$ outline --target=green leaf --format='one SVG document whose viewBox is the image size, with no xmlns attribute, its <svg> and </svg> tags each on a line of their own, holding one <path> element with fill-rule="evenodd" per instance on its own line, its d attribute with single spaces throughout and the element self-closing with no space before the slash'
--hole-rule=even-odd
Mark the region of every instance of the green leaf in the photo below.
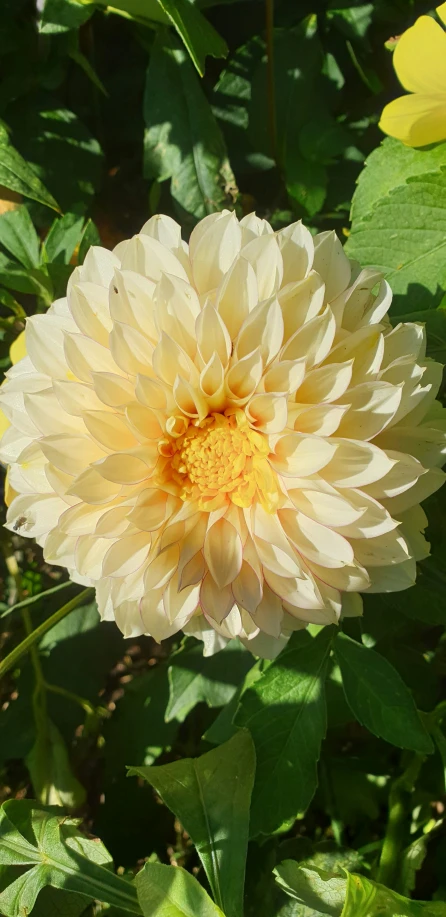
<svg viewBox="0 0 446 917">
<path fill-rule="evenodd" d="M 446 903 L 438 901 L 434 903 L 410 900 L 383 886 L 371 881 L 363 876 L 348 873 L 346 898 L 341 917 L 383 917 L 446 917 Z"/>
<path fill-rule="evenodd" d="M 85 208 L 93 194 L 100 186 L 103 167 L 103 159 L 100 145 L 74 112 L 62 107 L 58 100 L 44 92 L 33 96 L 32 106 L 24 100 L 17 103 L 9 118 L 13 131 L 13 135 L 23 154 L 57 199 L 64 211 L 79 212 Z"/>
<path fill-rule="evenodd" d="M 0 215 L 0 244 L 26 268 L 36 268 L 39 264 L 40 241 L 26 207 L 22 205 L 16 209 Z"/>
<path fill-rule="evenodd" d="M 10 143 L 6 130 L 0 127 L 0 184 L 15 192 L 40 203 L 56 211 L 60 211 L 60 207 L 31 167 Z"/>
<path fill-rule="evenodd" d="M 446 793 L 446 738 L 440 726 L 437 725 L 432 728 L 432 735 L 440 755 L 443 769 L 444 781 L 444 789 Z"/>
<path fill-rule="evenodd" d="M 144 867 L 136 876 L 136 883 L 138 898 L 144 917 L 224 917 L 221 910 L 213 902 L 194 876 L 179 867 L 167 866 L 162 864 L 147 862 Z"/>
<path fill-rule="evenodd" d="M 346 877 L 332 876 L 329 872 L 311 867 L 301 866 L 293 860 L 286 860 L 273 870 L 278 884 L 290 897 L 295 899 L 302 905 L 315 911 L 319 914 L 337 917 L 342 909 L 344 904 L 346 888 Z"/>
<path fill-rule="evenodd" d="M 343 633 L 339 633 L 335 642 L 335 653 L 341 671 L 346 699 L 356 719 L 374 734 L 399 747 L 411 749 L 424 754 L 432 752 L 433 746 L 416 709 L 412 696 L 398 673 L 388 661 L 378 653 L 353 640 Z"/>
<path fill-rule="evenodd" d="M 253 737 L 257 760 L 256 779 L 253 792 L 251 816 L 251 835 L 270 833 L 305 809 L 309 804 L 317 786 L 317 763 L 326 727 L 326 712 L 324 686 L 327 664 L 333 636 L 332 628 L 326 626 L 314 639 L 306 632 L 300 632 L 293 636 L 287 646 L 261 677 L 243 695 L 235 719 L 236 725 L 248 727 Z"/>
<path fill-rule="evenodd" d="M 164 766 L 131 768 L 130 773 L 144 777 L 156 790 L 163 800 L 179 819 L 195 845 L 206 872 L 215 900 L 228 917 L 243 917 L 243 894 L 249 823 L 249 809 L 255 769 L 255 754 L 250 734 L 245 730 L 241 730 L 226 743 L 196 759 L 184 759 Z"/>
<path fill-rule="evenodd" d="M 224 141 L 211 109 L 187 56 L 172 36 L 165 30 L 160 30 L 152 48 L 145 89 L 144 114 L 146 128 L 144 142 L 144 168 L 146 177 L 162 181 L 171 178 L 171 193 L 181 215 L 193 222 L 226 206 L 231 200 L 231 190 L 234 195 L 235 181 L 227 157 Z"/>
<path fill-rule="evenodd" d="M 227 57 L 228 49 L 226 42 L 216 31 L 195 5 L 186 0 L 159 0 L 160 5 L 170 21 L 177 31 L 189 53 L 200 75 L 204 74 L 206 56 L 210 55 L 216 58 Z"/>
<path fill-rule="evenodd" d="M 82 237 L 79 246 L 78 263 L 82 264 L 89 249 L 93 245 L 101 245 L 100 235 L 96 225 L 90 218 L 86 223 Z"/>
<path fill-rule="evenodd" d="M 125 774 L 127 765 L 131 762 L 135 765 L 151 765 L 163 750 L 171 746 L 178 730 L 178 721 L 174 720 L 167 723 L 164 718 L 168 697 L 167 671 L 165 665 L 158 665 L 138 676 L 124 686 L 124 695 L 117 703 L 113 716 L 104 723 L 103 733 L 106 744 L 105 769 L 105 778 L 107 782 L 121 773 Z"/>
<path fill-rule="evenodd" d="M 368 219 L 377 204 L 387 198 L 397 187 L 404 186 L 409 178 L 438 170 L 445 164 L 446 142 L 434 145 L 429 148 L 421 150 L 414 149 L 393 138 L 385 138 L 379 147 L 373 151 L 366 161 L 364 168 L 359 177 L 356 190 L 352 201 L 351 218 L 354 231 L 361 222 Z"/>
<path fill-rule="evenodd" d="M 446 226 L 446 195 L 445 142 L 424 150 L 414 150 L 388 137 L 369 158 L 359 179 L 352 206 L 352 230 L 346 245 L 348 255 L 364 264 L 374 266 L 383 271 L 396 295 L 391 312 L 396 315 L 433 308 L 437 305 L 446 286 L 445 230 Z"/>
<path fill-rule="evenodd" d="M 69 212 L 62 217 L 54 221 L 44 241 L 44 249 L 47 259 L 51 262 L 56 262 L 68 265 L 75 249 L 79 245 L 83 235 L 84 216 L 75 213 Z"/>
<path fill-rule="evenodd" d="M 235 733 L 238 730 L 233 721 L 242 695 L 263 673 L 269 664 L 269 661 L 260 659 L 250 668 L 245 678 L 233 695 L 230 701 L 225 705 L 209 728 L 206 731 L 203 738 L 212 744 L 219 745 L 231 738 Z"/>
<path fill-rule="evenodd" d="M 305 210 L 310 218 L 322 209 L 326 196 L 328 181 L 327 169 L 319 163 L 307 160 L 295 152 L 287 168 L 287 189 L 290 196 Z"/>
<path fill-rule="evenodd" d="M 0 865 L 8 867 L 17 866 L 25 867 L 25 871 L 0 893 L 0 910 L 7 917 L 21 917 L 32 909 L 41 888 L 48 885 L 84 895 L 88 899 L 97 899 L 117 906 L 132 913 L 139 913 L 134 886 L 116 875 L 105 865 L 110 863 L 110 856 L 101 843 L 86 839 L 78 829 L 76 821 L 67 818 L 62 810 L 55 807 L 44 808 L 29 800 L 7 800 L 0 809 Z"/>
<path fill-rule="evenodd" d="M 75 776 L 71 767 L 66 746 L 60 732 L 51 720 L 46 715 L 39 725 L 35 742 L 26 759 L 26 763 L 29 771 L 37 800 L 46 805 L 60 805 L 72 809 L 80 807 L 85 801 L 86 797 L 85 789 Z"/>
<path fill-rule="evenodd" d="M 77 29 L 87 21 L 93 14 L 95 7 L 93 3 L 90 4 L 79 2 L 79 0 L 45 0 L 45 2 L 40 23 L 40 32 L 47 34 L 53 34 L 62 33 L 72 29 Z"/>
<path fill-rule="evenodd" d="M 222 707 L 229 703 L 248 670 L 254 665 L 253 656 L 237 641 L 231 641 L 224 650 L 210 657 L 203 657 L 203 644 L 193 638 L 188 638 L 180 649 L 170 657 L 169 674 L 170 697 L 165 716 L 167 721 L 174 719 L 183 722 L 190 710 L 200 702 L 205 702 L 210 707 Z"/>
</svg>

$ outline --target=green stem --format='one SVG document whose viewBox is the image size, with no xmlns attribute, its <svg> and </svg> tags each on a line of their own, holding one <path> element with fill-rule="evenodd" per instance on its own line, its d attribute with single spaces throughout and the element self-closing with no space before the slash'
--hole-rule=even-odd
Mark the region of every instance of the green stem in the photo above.
<svg viewBox="0 0 446 917">
<path fill-rule="evenodd" d="M 45 598 L 71 586 L 75 585 L 69 580 L 50 588 L 36 595 L 25 598 L 8 608 L 0 614 L 0 619 L 5 617 L 18 610 L 20 610 L 38 602 Z"/>
<path fill-rule="evenodd" d="M 272 156 L 278 165 L 277 123 L 276 118 L 275 89 L 274 58 L 274 0 L 265 0 L 266 10 L 266 38 L 267 60 L 267 99 L 269 128 Z"/>
<path fill-rule="evenodd" d="M 401 776 L 394 781 L 390 789 L 389 798 L 389 815 L 378 869 L 377 882 L 398 891 L 398 876 L 400 865 L 401 852 L 407 842 L 407 819 L 410 809 L 410 800 L 414 785 L 418 777 L 422 765 L 425 759 L 423 755 L 414 753 L 409 765 Z"/>
<path fill-rule="evenodd" d="M 88 599 L 93 591 L 88 587 L 60 608 L 52 615 L 38 626 L 35 630 L 28 634 L 26 638 L 12 650 L 9 654 L 0 664 L 0 678 L 4 676 L 10 669 L 16 665 L 23 655 L 27 653 L 45 634 L 69 613 Z"/>
<path fill-rule="evenodd" d="M 107 716 L 108 712 L 106 708 L 102 707 L 96 707 L 87 699 L 65 688 L 55 684 L 45 682 L 45 689 L 49 692 L 57 694 L 78 705 L 82 708 L 87 715 L 97 717 Z"/>
</svg>

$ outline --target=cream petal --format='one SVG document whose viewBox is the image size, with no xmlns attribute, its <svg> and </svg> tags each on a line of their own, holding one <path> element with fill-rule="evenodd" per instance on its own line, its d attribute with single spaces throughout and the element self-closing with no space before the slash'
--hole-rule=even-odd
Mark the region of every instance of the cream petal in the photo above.
<svg viewBox="0 0 446 917">
<path fill-rule="evenodd" d="M 253 239 L 242 248 L 241 255 L 253 266 L 257 281 L 259 301 L 265 300 L 276 294 L 281 285 L 283 276 L 283 259 L 275 235 L 265 234 Z"/>
<path fill-rule="evenodd" d="M 306 279 L 289 283 L 278 291 L 277 295 L 282 311 L 284 323 L 284 342 L 286 343 L 299 328 L 318 315 L 323 307 L 325 294 L 325 285 L 322 278 L 315 271 L 311 271 Z"/>
<path fill-rule="evenodd" d="M 95 463 L 95 468 L 100 475 L 108 481 L 119 484 L 137 484 L 147 479 L 156 460 L 150 453 L 148 449 L 144 449 L 144 459 L 137 455 L 126 452 L 116 452 L 107 456 L 101 460 Z"/>
<path fill-rule="evenodd" d="M 258 575 L 250 564 L 243 560 L 239 573 L 232 583 L 232 590 L 234 598 L 238 605 L 245 609 L 250 613 L 254 613 L 258 607 L 262 599 L 263 590 L 262 587 L 262 579 Z"/>
<path fill-rule="evenodd" d="M 228 272 L 224 275 L 216 293 L 215 304 L 217 310 L 225 324 L 231 339 L 235 340 L 243 323 L 251 311 L 257 306 L 259 298 L 256 274 L 250 262 L 239 255 L 234 261 Z"/>
<path fill-rule="evenodd" d="M 257 387 L 262 377 L 263 364 L 260 349 L 259 347 L 235 363 L 230 369 L 226 377 L 226 389 L 230 400 L 245 403 L 253 393 Z"/>
<path fill-rule="evenodd" d="M 218 587 L 211 575 L 208 572 L 201 583 L 199 598 L 201 607 L 207 618 L 220 624 L 227 616 L 230 612 L 234 604 L 234 598 L 230 585 L 223 588 Z"/>
<path fill-rule="evenodd" d="M 369 593 L 385 593 L 402 591 L 407 589 L 414 585 L 416 580 L 416 562 L 412 557 L 405 561 L 393 565 L 383 566 L 374 566 L 370 568 L 370 587 L 364 592 Z"/>
<path fill-rule="evenodd" d="M 337 528 L 342 528 L 356 522 L 364 515 L 366 507 L 357 507 L 350 501 L 349 496 L 340 494 L 335 492 L 331 494 L 315 489 L 310 490 L 298 488 L 287 491 L 288 495 L 296 509 L 317 522 Z"/>
<path fill-rule="evenodd" d="M 336 323 L 331 309 L 327 306 L 323 313 L 312 319 L 293 335 L 283 349 L 281 355 L 282 360 L 292 360 L 305 359 L 307 368 L 311 369 L 323 361 L 327 356 L 333 343 L 336 329 Z"/>
<path fill-rule="evenodd" d="M 276 237 L 282 255 L 283 263 L 283 276 L 282 283 L 285 284 L 295 281 L 299 281 L 306 277 L 313 264 L 314 252 L 314 247 L 313 238 L 310 232 L 302 223 L 302 221 L 298 221 L 277 232 Z"/>
<path fill-rule="evenodd" d="M 78 269 L 78 273 L 73 272 L 71 285 L 69 282 L 68 293 L 70 291 L 75 282 L 81 281 L 96 284 L 108 288 L 113 277 L 115 268 L 120 266 L 119 259 L 111 252 L 99 246 L 91 246 L 87 253 L 82 266 Z"/>
<path fill-rule="evenodd" d="M 135 393 L 138 400 L 142 404 L 154 410 L 166 411 L 173 403 L 173 398 L 169 397 L 167 386 L 158 380 L 144 375 L 138 375 L 135 388 Z"/>
<path fill-rule="evenodd" d="M 336 438 L 332 444 L 337 446 L 336 452 L 330 462 L 323 468 L 322 477 L 336 487 L 363 487 L 381 479 L 394 466 L 394 460 L 390 459 L 384 451 L 370 443 Z"/>
<path fill-rule="evenodd" d="M 102 571 L 102 576 L 125 577 L 139 569 L 147 558 L 150 550 L 151 540 L 151 536 L 149 533 L 142 532 L 122 537 L 108 547 L 103 560 Z"/>
<path fill-rule="evenodd" d="M 125 421 L 123 416 L 111 411 L 85 411 L 83 415 L 85 425 L 92 437 L 103 449 L 112 451 L 119 450 L 130 449 L 137 446 L 138 442 Z"/>
<path fill-rule="evenodd" d="M 399 529 L 395 530 L 373 538 L 361 539 L 352 539 L 351 543 L 355 553 L 355 558 L 359 563 L 367 568 L 378 566 L 385 566 L 393 564 L 398 564 L 410 558 L 409 549 L 405 540 Z"/>
<path fill-rule="evenodd" d="M 181 628 L 185 622 L 193 615 L 199 603 L 200 593 L 200 584 L 189 586 L 179 591 L 178 577 L 174 574 L 164 592 L 163 599 L 164 607 L 168 620 L 173 623 L 178 622 L 177 626 Z"/>
<path fill-rule="evenodd" d="M 108 300 L 108 290 L 96 284 L 88 283 L 74 284 L 71 289 L 69 299 L 69 307 L 74 320 L 80 332 L 96 341 L 104 346 L 108 346 L 108 337 L 112 324 Z"/>
<path fill-rule="evenodd" d="M 231 343 L 231 339 L 223 319 L 212 305 L 206 304 L 198 316 L 195 324 L 196 338 L 200 354 L 204 365 L 210 361 L 215 353 L 218 357 L 222 365 L 226 367 L 230 356 L 232 347 Z"/>
<path fill-rule="evenodd" d="M 259 218 L 253 211 L 243 217 L 240 221 L 240 226 L 242 229 L 242 239 L 244 244 L 259 236 L 269 234 L 273 234 L 273 230 L 269 222 L 264 219 Z"/>
<path fill-rule="evenodd" d="M 204 294 L 216 288 L 240 251 L 241 243 L 241 231 L 235 213 L 224 211 L 219 214 L 206 218 L 192 231 L 189 244 L 193 275 L 195 286 L 199 294 Z"/>
<path fill-rule="evenodd" d="M 352 377 L 353 364 L 353 360 L 342 363 L 337 363 L 321 366 L 307 373 L 303 381 L 296 394 L 296 400 L 300 403 L 306 403 L 319 404 L 322 402 L 328 402 L 337 401 L 347 390 Z"/>
<path fill-rule="evenodd" d="M 197 377 L 197 372 L 192 362 L 188 356 L 174 340 L 163 332 L 157 345 L 153 353 L 152 362 L 154 371 L 160 380 L 172 387 L 178 374 L 180 374 L 188 381 L 194 381 Z"/>
<path fill-rule="evenodd" d="M 48 390 L 30 394 L 24 396 L 24 403 L 28 416 L 42 434 L 47 435 L 59 433 L 74 433 L 86 434 L 85 425 L 81 418 L 68 415 L 62 408 L 53 390 Z"/>
<path fill-rule="evenodd" d="M 93 466 L 79 474 L 67 490 L 68 496 L 74 497 L 88 504 L 95 505 L 99 505 L 108 503 L 118 495 L 120 490 L 120 486 L 104 479 Z"/>
<path fill-rule="evenodd" d="M 53 391 L 62 409 L 69 415 L 81 417 L 85 410 L 98 410 L 103 409 L 103 405 L 97 395 L 92 385 L 71 381 L 66 381 L 54 380 L 53 385 Z"/>
<path fill-rule="evenodd" d="M 59 517 L 66 509 L 66 505 L 60 497 L 50 494 L 19 494 L 12 502 L 7 511 L 5 527 L 13 532 L 18 531 L 21 536 L 38 538 L 50 531 L 57 525 Z"/>
<path fill-rule="evenodd" d="M 402 386 L 397 386 L 384 382 L 373 382 L 361 384 L 350 389 L 337 400 L 342 404 L 348 404 L 349 407 L 338 428 L 338 436 L 357 439 L 370 440 L 379 434 L 395 417 L 399 407 L 403 393 Z"/>
<path fill-rule="evenodd" d="M 138 234 L 131 239 L 122 257 L 121 265 L 123 269 L 133 271 L 146 277 L 157 284 L 164 272 L 179 277 L 187 282 L 188 278 L 183 266 L 175 254 L 156 239 L 145 234 Z"/>
<path fill-rule="evenodd" d="M 319 471 L 331 461 L 336 451 L 337 445 L 319 437 L 302 435 L 297 433 L 290 433 L 278 438 L 274 451 L 270 458 L 270 464 L 277 472 L 286 476 L 305 476 L 313 474 Z"/>
<path fill-rule="evenodd" d="M 128 425 L 139 442 L 143 443 L 147 440 L 158 440 L 163 436 L 164 432 L 160 422 L 161 414 L 135 402 L 127 407 L 125 413 Z M 125 448 L 131 448 L 135 443 L 128 445 L 123 440 L 120 447 Z"/>
<path fill-rule="evenodd" d="M 122 408 L 134 399 L 134 392 L 133 387 L 129 380 L 122 376 L 107 372 L 92 372 L 93 388 L 100 402 L 112 408 Z M 91 404 L 84 406 L 88 409 L 94 410 L 99 406 Z"/>
<path fill-rule="evenodd" d="M 165 587 L 175 573 L 178 567 L 179 555 L 179 545 L 172 545 L 164 552 L 155 557 L 149 564 L 146 569 L 144 575 L 144 588 L 146 593 L 154 589 L 160 589 Z"/>
<path fill-rule="evenodd" d="M 414 361 L 424 358 L 426 346 L 426 335 L 425 326 L 420 323 L 410 322 L 412 323 L 401 323 L 392 328 L 384 338 L 384 354 L 382 364 L 383 368 L 387 367 L 395 361 L 400 359 L 405 356 Z"/>
<path fill-rule="evenodd" d="M 400 513 L 405 511 L 416 504 L 425 500 L 439 489 L 446 479 L 446 474 L 441 470 L 437 468 L 433 468 L 426 471 L 411 488 L 395 497 L 386 500 L 386 506 L 391 514 L 397 517 Z"/>
<path fill-rule="evenodd" d="M 150 372 L 154 350 L 153 344 L 139 331 L 131 326 L 119 322 L 115 322 L 110 335 L 110 350 L 116 363 L 121 369 L 125 373 L 136 376 L 139 373 L 146 373 Z"/>
<path fill-rule="evenodd" d="M 326 301 L 330 302 L 336 298 L 349 284 L 351 273 L 350 263 L 344 252 L 340 241 L 334 231 L 321 232 L 313 238 L 314 250 L 313 268 L 322 276 L 326 286 Z"/>
<path fill-rule="evenodd" d="M 237 361 L 259 348 L 265 365 L 269 364 L 279 352 L 283 338 L 283 321 L 281 309 L 277 299 L 272 299 L 272 301 L 262 302 L 251 312 L 242 325 L 236 343 Z"/>
<path fill-rule="evenodd" d="M 156 214 L 149 219 L 143 226 L 141 230 L 142 234 L 148 235 L 158 240 L 164 246 L 173 251 L 181 246 L 181 228 L 179 224 L 170 217 L 164 214 Z"/>
<path fill-rule="evenodd" d="M 196 419 L 200 422 L 204 420 L 208 413 L 208 402 L 203 396 L 200 390 L 184 380 L 181 376 L 177 376 L 174 383 L 173 392 L 175 402 L 180 411 L 190 418 Z"/>
<path fill-rule="evenodd" d="M 67 359 L 64 350 L 64 336 L 67 330 L 71 330 L 71 325 L 64 319 L 54 315 L 50 319 L 41 313 L 27 319 L 26 326 L 26 347 L 27 353 L 35 369 L 55 379 L 66 379 L 68 375 Z"/>
<path fill-rule="evenodd" d="M 343 417 L 348 410 L 348 405 L 329 404 L 313 405 L 300 405 L 296 404 L 289 407 L 288 414 L 288 426 L 292 428 L 297 432 L 312 434 L 320 436 L 330 436 L 337 432 Z"/>
<path fill-rule="evenodd" d="M 209 528 L 205 537 L 203 554 L 211 575 L 220 590 L 231 583 L 239 574 L 242 563 L 242 545 L 240 537 L 234 526 L 223 517 Z"/>
<path fill-rule="evenodd" d="M 45 457 L 54 465 L 62 471 L 71 475 L 78 475 L 91 463 L 96 461 L 105 455 L 103 449 L 87 436 L 64 434 L 56 434 L 43 437 L 40 441 L 40 446 Z"/>
<path fill-rule="evenodd" d="M 112 320 L 126 324 L 142 332 L 152 343 L 156 342 L 158 335 L 154 315 L 154 299 L 156 284 L 147 278 L 133 271 L 116 270 L 109 292 L 109 309 Z"/>
<path fill-rule="evenodd" d="M 108 372 L 120 375 L 121 371 L 112 356 L 110 350 L 89 338 L 79 334 L 66 334 L 64 340 L 64 347 L 66 359 L 69 369 L 78 380 L 87 383 L 92 383 L 94 372 Z M 70 374 L 65 373 L 64 379 Z"/>
<path fill-rule="evenodd" d="M 171 502 L 168 494 L 156 488 L 151 489 L 145 489 L 138 497 L 135 505 L 129 515 L 129 521 L 142 530 L 150 532 L 159 529 L 166 521 L 171 512 L 172 508 Z"/>
<path fill-rule="evenodd" d="M 264 392 L 290 394 L 296 391 L 299 387 L 304 379 L 306 367 L 305 360 L 290 360 L 274 362 L 264 376 L 263 381 Z"/>
<path fill-rule="evenodd" d="M 287 408 L 287 400 L 285 396 L 270 394 L 259 394 L 253 396 L 246 406 L 246 415 L 251 424 L 257 429 L 267 434 L 280 433 L 287 424 L 288 411 Z"/>
<path fill-rule="evenodd" d="M 328 567 L 338 567 L 351 564 L 354 558 L 353 550 L 348 540 L 337 532 L 296 510 L 284 509 L 278 513 L 283 528 L 287 536 L 300 554 L 321 566 Z"/>
<path fill-rule="evenodd" d="M 262 632 L 272 637 L 279 638 L 281 633 L 283 614 L 283 610 L 282 603 L 278 596 L 265 584 L 261 598 L 255 609 L 248 609 L 253 615 L 253 619 Z"/>
<path fill-rule="evenodd" d="M 163 331 L 171 337 L 183 348 L 192 360 L 195 356 L 196 348 L 195 324 L 200 312 L 200 302 L 196 292 L 191 285 L 176 277 L 164 274 L 157 285 L 155 294 L 156 304 L 156 322 L 159 333 Z"/>
</svg>

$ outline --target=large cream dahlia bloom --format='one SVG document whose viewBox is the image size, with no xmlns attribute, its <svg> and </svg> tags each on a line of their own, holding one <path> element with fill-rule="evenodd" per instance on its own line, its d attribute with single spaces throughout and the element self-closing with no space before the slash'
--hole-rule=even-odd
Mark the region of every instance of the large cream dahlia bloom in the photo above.
<svg viewBox="0 0 446 917">
<path fill-rule="evenodd" d="M 140 233 L 111 252 L 95 247 L 71 277 L 67 297 L 26 322 L 27 355 L 8 372 L 0 403 L 11 422 L 1 441 L 0 458 L 10 466 L 10 485 L 18 493 L 9 507 L 7 525 L 40 542 L 47 562 L 67 567 L 76 581 L 95 585 L 101 617 L 116 620 L 125 635 L 150 634 L 159 641 L 181 629 L 204 640 L 208 654 L 236 635 L 258 655 L 275 655 L 294 630 L 311 623 L 336 623 L 341 614 L 361 614 L 360 592 L 403 590 L 415 581 L 415 562 L 429 552 L 422 533 L 427 521 L 419 502 L 441 486 L 446 424 L 436 397 L 442 368 L 425 357 L 425 333 L 420 323 L 389 325 L 390 288 L 377 272 L 349 263 L 334 232 L 312 236 L 299 222 L 275 234 L 268 223 L 251 214 L 240 221 L 230 212 L 207 216 L 193 231 L 188 246 L 181 240 L 180 227 L 165 215 L 151 218 Z"/>
</svg>

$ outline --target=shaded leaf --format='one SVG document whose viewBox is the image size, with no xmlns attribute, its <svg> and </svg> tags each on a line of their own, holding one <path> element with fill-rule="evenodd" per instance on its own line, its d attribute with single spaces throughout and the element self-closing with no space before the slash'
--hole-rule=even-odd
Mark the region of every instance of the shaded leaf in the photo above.
<svg viewBox="0 0 446 917">
<path fill-rule="evenodd" d="M 55 34 L 65 32 L 72 29 L 77 29 L 87 21 L 92 15 L 95 8 L 94 4 L 83 3 L 78 0 L 45 0 L 45 4 L 42 13 L 40 24 L 40 32 L 48 34 Z"/>
<path fill-rule="evenodd" d="M 442 902 L 427 902 L 410 900 L 383 886 L 373 882 L 363 876 L 349 874 L 347 880 L 346 901 L 340 917 L 384 917 L 445 917 L 446 911 L 446 904 Z"/>
<path fill-rule="evenodd" d="M 236 725 L 248 727 L 253 737 L 257 760 L 256 780 L 253 792 L 251 816 L 251 836 L 272 832 L 308 806 L 317 786 L 317 763 L 320 752 L 320 746 L 326 730 L 326 712 L 324 686 L 327 664 L 333 636 L 332 628 L 326 627 L 313 639 L 305 632 L 294 634 L 287 646 L 261 677 L 243 695 L 235 719 Z"/>
<path fill-rule="evenodd" d="M 109 854 L 100 842 L 89 840 L 79 832 L 76 822 L 65 817 L 62 810 L 55 807 L 44 808 L 29 800 L 9 800 L 3 804 L 0 813 L 0 865 L 9 867 L 19 866 L 28 868 L 0 894 L 0 908 L 5 917 L 20 917 L 32 909 L 41 888 L 48 885 L 84 895 L 88 899 L 97 899 L 120 907 L 132 913 L 138 913 L 135 889 L 130 883 L 114 874 L 106 865 L 110 863 Z"/>
<path fill-rule="evenodd" d="M 167 722 L 175 718 L 182 722 L 193 707 L 202 701 L 213 707 L 225 706 L 230 701 L 247 672 L 255 664 L 252 655 L 237 641 L 232 641 L 220 652 L 210 657 L 204 657 L 202 642 L 189 637 L 180 649 L 170 657 L 169 673 L 169 701 L 166 712 Z"/>
<path fill-rule="evenodd" d="M 338 917 L 344 904 L 346 888 L 346 877 L 333 876 L 325 870 L 301 866 L 293 860 L 286 860 L 274 869 L 277 883 L 285 892 L 307 908 L 311 908 L 321 914 L 331 917 Z"/>
<path fill-rule="evenodd" d="M 75 776 L 71 767 L 66 746 L 58 729 L 48 717 L 44 715 L 38 729 L 35 742 L 26 759 L 26 763 L 29 770 L 35 794 L 39 801 L 45 805 L 59 805 L 74 809 L 82 805 L 86 797 L 85 789 Z"/>
<path fill-rule="evenodd" d="M 207 214 L 223 208 L 231 200 L 230 189 L 234 189 L 235 181 L 228 160 L 222 135 L 190 61 L 173 36 L 160 29 L 152 49 L 145 88 L 144 115 L 146 126 L 144 142 L 144 167 L 146 177 L 163 181 L 170 178 L 172 196 L 182 214 L 192 220 L 201 219 Z"/>
<path fill-rule="evenodd" d="M 358 721 L 376 735 L 402 748 L 408 748 L 425 754 L 433 751 L 432 743 L 417 712 L 412 696 L 397 671 L 383 656 L 371 649 L 353 640 L 343 633 L 339 633 L 335 642 L 335 653 L 342 675 L 344 692 L 348 703 Z"/>
<path fill-rule="evenodd" d="M 10 143 L 7 132 L 0 126 L 0 184 L 13 191 L 40 203 L 54 210 L 59 211 L 59 205 L 30 166 Z"/>
<path fill-rule="evenodd" d="M 40 258 L 39 259 L 40 242 L 26 207 L 23 205 L 15 209 L 0 215 L 0 244 L 26 268 L 33 268 L 38 266 Z"/>
<path fill-rule="evenodd" d="M 194 876 L 179 867 L 167 866 L 162 864 L 147 862 L 144 867 L 136 876 L 136 883 L 138 898 L 144 917 L 224 917 L 221 910 L 213 902 Z"/>
<path fill-rule="evenodd" d="M 144 777 L 156 790 L 163 800 L 179 819 L 194 843 L 204 867 L 215 899 L 227 917 L 243 917 L 243 894 L 249 823 L 249 810 L 255 770 L 255 754 L 250 734 L 245 730 L 240 730 L 226 743 L 196 759 L 184 759 L 164 766 L 131 768 L 130 773 Z"/>
<path fill-rule="evenodd" d="M 68 265 L 73 254 L 83 236 L 84 217 L 75 213 L 69 212 L 62 217 L 54 221 L 44 241 L 44 249 L 47 259 L 51 262 L 57 262 Z"/>
</svg>

